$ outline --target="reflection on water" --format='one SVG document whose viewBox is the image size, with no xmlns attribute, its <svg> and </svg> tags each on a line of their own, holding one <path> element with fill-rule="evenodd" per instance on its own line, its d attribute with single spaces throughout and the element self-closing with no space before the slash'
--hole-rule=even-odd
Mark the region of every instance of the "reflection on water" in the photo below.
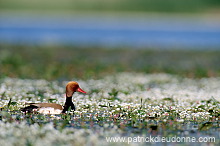
<svg viewBox="0 0 220 146">
<path fill-rule="evenodd" d="M 124 18 L 118 17 L 101 17 L 95 16 L 91 17 L 87 16 L 81 17 L 74 16 L 69 18 L 41 17 L 28 16 L 22 17 L 4 16 L 0 16 L 0 42 L 7 42 L 17 44 L 65 44 L 85 46 L 89 46 L 93 45 L 98 46 L 113 47 L 120 46 L 124 47 L 143 48 L 149 47 L 160 48 L 175 48 L 204 49 L 209 48 L 220 49 L 220 27 L 219 22 L 211 22 L 207 20 L 195 20 L 191 18 L 184 19 L 167 17 L 158 19 L 154 18 L 140 17 L 137 18 L 133 17 L 132 18 L 128 17 Z"/>
</svg>

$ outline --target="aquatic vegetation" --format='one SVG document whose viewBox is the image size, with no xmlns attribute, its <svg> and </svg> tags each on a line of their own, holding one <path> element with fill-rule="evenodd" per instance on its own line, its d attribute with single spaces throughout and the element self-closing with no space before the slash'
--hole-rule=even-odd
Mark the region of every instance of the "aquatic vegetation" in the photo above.
<svg viewBox="0 0 220 146">
<path fill-rule="evenodd" d="M 151 48 L 146 49 L 124 48 L 111 48 L 93 47 L 89 48 L 83 47 L 84 48 L 67 46 L 41 46 L 6 45 L 0 44 L 0 78 L 10 77 L 36 79 L 57 80 L 61 81 L 66 80 L 71 80 L 73 77 L 83 79 L 99 79 L 107 75 L 120 72 L 127 72 L 131 71 L 133 72 L 156 73 L 165 73 L 177 75 L 185 77 L 196 78 L 211 77 L 215 77 L 220 75 L 220 52 L 219 50 L 209 50 L 209 49 L 197 51 L 198 50 L 180 50 L 176 49 L 164 50 L 155 50 Z M 150 86 L 154 86 L 153 82 Z"/>
<path fill-rule="evenodd" d="M 73 102 L 76 106 L 76 112 L 70 111 L 66 114 L 60 115 L 24 114 L 19 109 L 24 107 L 26 102 L 55 102 L 59 104 L 63 104 L 65 99 L 65 84 L 68 82 L 61 82 L 53 81 L 24 79 L 6 78 L 1 80 L 0 89 L 0 105 L 1 109 L 0 114 L 0 145 L 39 145 L 44 142 L 47 145 L 101 145 L 106 142 L 105 136 L 147 136 L 151 135 L 170 136 L 213 136 L 217 138 L 214 144 L 219 143 L 220 99 L 220 92 L 219 88 L 220 82 L 220 78 L 189 79 L 167 74 L 153 74 L 131 73 L 120 73 L 113 75 L 104 77 L 100 79 L 78 80 L 79 83 L 88 94 L 83 94 L 77 93 L 74 95 Z M 106 143 L 109 145 L 122 144 L 120 143 Z M 138 146 L 141 143 L 131 143 Z"/>
</svg>

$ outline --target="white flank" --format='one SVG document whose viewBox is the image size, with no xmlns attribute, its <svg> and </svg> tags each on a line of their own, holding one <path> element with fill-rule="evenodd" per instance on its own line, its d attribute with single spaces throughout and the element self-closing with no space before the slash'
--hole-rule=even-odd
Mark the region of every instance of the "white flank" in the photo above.
<svg viewBox="0 0 220 146">
<path fill-rule="evenodd" d="M 58 109 L 55 109 L 51 107 L 47 107 L 43 108 L 39 108 L 38 111 L 39 113 L 44 114 L 61 114 L 62 110 Z"/>
</svg>

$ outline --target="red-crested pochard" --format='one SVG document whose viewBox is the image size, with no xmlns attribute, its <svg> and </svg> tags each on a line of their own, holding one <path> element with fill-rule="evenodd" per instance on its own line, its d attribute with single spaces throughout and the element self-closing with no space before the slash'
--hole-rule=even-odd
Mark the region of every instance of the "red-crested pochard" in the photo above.
<svg viewBox="0 0 220 146">
<path fill-rule="evenodd" d="M 68 82 L 66 86 L 66 101 L 64 105 L 65 106 L 58 105 L 60 104 L 52 103 L 29 103 L 29 106 L 25 107 L 26 108 L 21 109 L 21 111 L 26 112 L 32 112 L 36 111 L 43 114 L 58 114 L 65 113 L 70 107 L 73 110 L 75 110 L 75 107 L 72 101 L 72 97 L 73 93 L 77 91 L 77 92 L 86 93 L 85 91 L 84 91 L 80 88 L 78 83 L 74 81 L 70 81 L 72 82 Z"/>
</svg>

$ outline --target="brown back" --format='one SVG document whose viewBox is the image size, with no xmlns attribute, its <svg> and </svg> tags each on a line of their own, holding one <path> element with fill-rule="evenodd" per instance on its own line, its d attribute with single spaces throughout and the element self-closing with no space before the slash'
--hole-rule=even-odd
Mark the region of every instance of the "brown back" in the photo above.
<svg viewBox="0 0 220 146">
<path fill-rule="evenodd" d="M 61 105 L 54 103 L 32 103 L 29 105 L 33 105 L 38 107 L 39 108 L 45 108 L 50 107 L 56 109 L 63 110 L 63 107 Z"/>
</svg>

